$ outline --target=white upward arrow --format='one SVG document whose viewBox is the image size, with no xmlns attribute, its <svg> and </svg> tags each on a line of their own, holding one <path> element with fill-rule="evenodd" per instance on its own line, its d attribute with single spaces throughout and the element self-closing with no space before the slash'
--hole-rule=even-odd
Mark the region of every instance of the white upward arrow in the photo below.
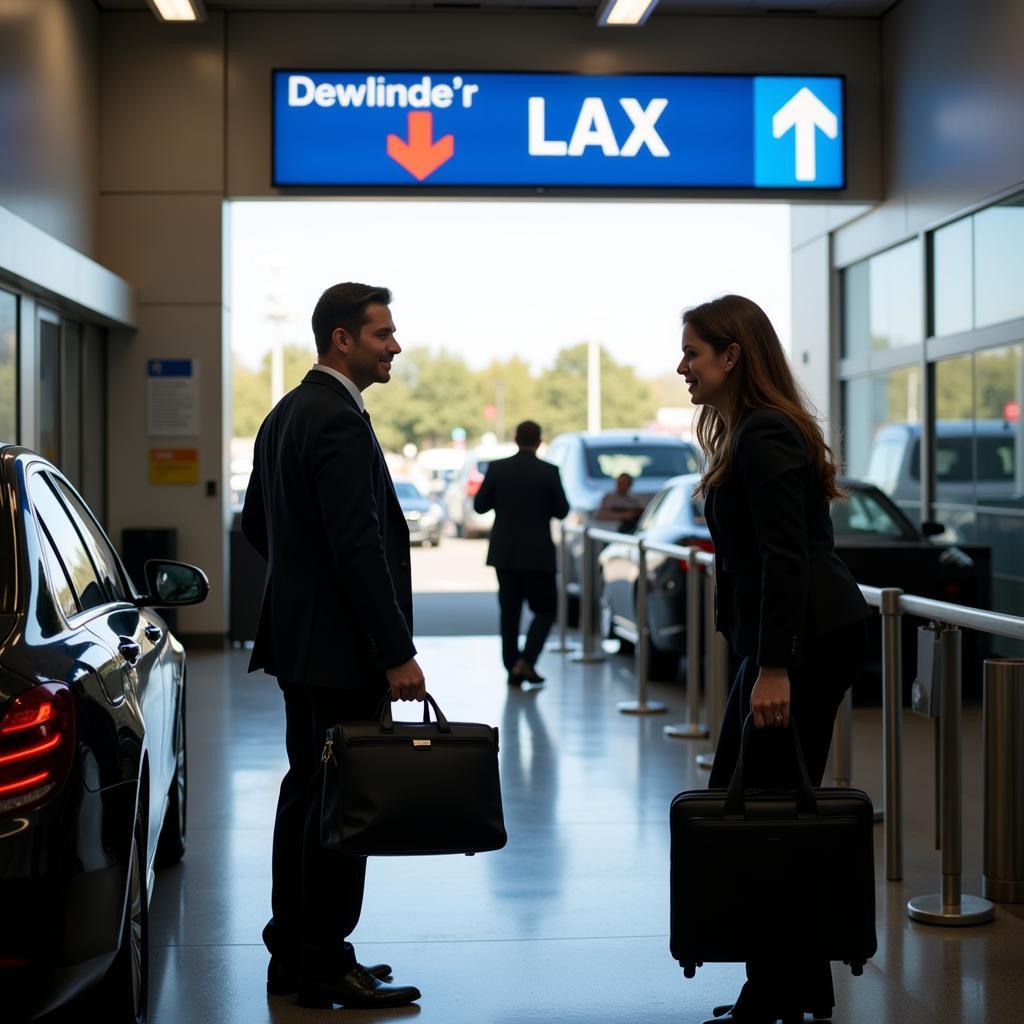
<svg viewBox="0 0 1024 1024">
<path fill-rule="evenodd" d="M 796 153 L 796 180 L 801 181 L 815 181 L 816 175 L 815 128 L 820 129 L 830 140 L 838 136 L 838 120 L 836 115 L 824 105 L 810 89 L 803 87 L 781 108 L 773 116 L 773 137 L 780 138 L 795 127 Z"/>
</svg>

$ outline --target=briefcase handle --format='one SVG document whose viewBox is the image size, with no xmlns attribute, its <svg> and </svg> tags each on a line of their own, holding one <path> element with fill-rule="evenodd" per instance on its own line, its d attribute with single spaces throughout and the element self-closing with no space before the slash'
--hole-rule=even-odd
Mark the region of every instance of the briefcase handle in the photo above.
<svg viewBox="0 0 1024 1024">
<path fill-rule="evenodd" d="M 792 744 L 796 773 L 796 800 L 798 815 L 803 816 L 817 816 L 817 803 L 804 759 L 795 720 L 791 714 L 788 728 L 782 731 L 789 734 Z M 727 816 L 743 817 L 745 809 L 744 794 L 744 761 L 747 754 L 748 741 L 754 727 L 752 714 L 748 714 L 743 726 L 740 752 L 731 782 L 726 797 L 725 812 Z"/>
<path fill-rule="evenodd" d="M 451 733 L 451 727 L 443 713 L 434 699 L 430 694 L 426 692 L 423 704 L 423 724 L 430 724 L 430 709 L 433 709 L 438 730 L 442 733 Z M 384 699 L 380 720 L 380 728 L 382 732 L 394 732 L 394 723 L 391 700 Z"/>
</svg>

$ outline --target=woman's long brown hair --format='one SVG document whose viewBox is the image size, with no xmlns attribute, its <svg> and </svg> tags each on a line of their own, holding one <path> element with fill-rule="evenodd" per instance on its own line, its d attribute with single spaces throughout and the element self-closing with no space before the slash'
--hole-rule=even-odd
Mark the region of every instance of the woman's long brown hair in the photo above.
<svg viewBox="0 0 1024 1024">
<path fill-rule="evenodd" d="M 731 473 L 733 441 L 737 427 L 747 413 L 755 409 L 774 409 L 787 415 L 799 429 L 820 477 L 826 500 L 830 501 L 846 497 L 836 483 L 837 468 L 835 457 L 794 378 L 776 332 L 763 310 L 753 301 L 739 295 L 727 295 L 692 308 L 683 314 L 683 325 L 688 325 L 699 338 L 721 353 L 734 341 L 742 352 L 731 376 L 735 413 L 730 426 L 716 409 L 705 405 L 700 410 L 696 430 L 697 440 L 707 459 L 707 466 L 699 486 L 701 495 L 725 481 Z"/>
</svg>

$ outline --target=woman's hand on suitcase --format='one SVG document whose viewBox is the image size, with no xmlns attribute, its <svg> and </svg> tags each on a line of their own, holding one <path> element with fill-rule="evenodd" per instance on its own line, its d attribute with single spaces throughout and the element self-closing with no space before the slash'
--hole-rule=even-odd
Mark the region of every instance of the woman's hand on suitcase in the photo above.
<svg viewBox="0 0 1024 1024">
<path fill-rule="evenodd" d="M 790 713 L 790 681 L 787 670 L 783 668 L 761 667 L 757 679 L 751 692 L 750 707 L 756 729 L 778 726 L 788 728 Z"/>
<path fill-rule="evenodd" d="M 423 701 L 426 693 L 425 678 L 415 658 L 403 664 L 386 670 L 386 674 L 391 700 L 416 701 Z"/>
</svg>

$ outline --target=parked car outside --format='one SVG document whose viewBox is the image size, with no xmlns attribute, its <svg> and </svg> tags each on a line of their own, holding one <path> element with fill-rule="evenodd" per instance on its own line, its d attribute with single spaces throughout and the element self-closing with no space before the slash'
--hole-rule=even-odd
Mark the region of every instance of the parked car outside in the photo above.
<svg viewBox="0 0 1024 1024">
<path fill-rule="evenodd" d="M 646 555 L 648 579 L 647 622 L 649 631 L 648 673 L 651 679 L 674 679 L 678 671 L 680 658 L 686 652 L 686 561 L 649 551 Z M 650 502 L 636 525 L 635 534 L 647 541 L 698 547 L 712 552 L 713 546 L 703 513 L 703 502 L 693 496 L 701 474 L 693 473 L 673 478 Z M 639 575 L 638 549 L 633 543 L 613 543 L 604 548 L 598 559 L 602 581 L 600 619 L 602 636 L 619 638 L 631 645 L 639 641 L 636 623 L 636 588 Z"/>
<path fill-rule="evenodd" d="M 1011 498 L 1017 495 L 1017 436 L 1021 429 L 1020 424 L 1009 420 L 981 419 L 977 420 L 938 420 L 935 426 L 935 472 L 938 497 L 943 502 L 972 504 L 976 501 Z M 873 439 L 865 478 L 899 504 L 915 505 L 921 501 L 921 424 L 902 424 L 881 425 Z"/>
<path fill-rule="evenodd" d="M 494 460 L 509 457 L 519 451 L 515 444 L 500 444 L 486 448 L 479 448 L 468 452 L 461 471 L 445 492 L 445 502 L 448 518 L 454 525 L 456 536 L 468 538 L 489 536 L 494 520 L 494 512 L 477 513 L 472 505 L 482 483 L 488 464 Z"/>
<path fill-rule="evenodd" d="M 413 481 L 399 479 L 394 481 L 395 489 L 409 529 L 411 543 L 416 544 L 438 546 L 441 541 L 442 525 L 444 517 L 444 510 L 438 502 L 427 497 Z"/>
<path fill-rule="evenodd" d="M 885 494 L 868 482 L 843 478 L 839 482 L 849 499 L 831 504 L 836 550 L 861 585 L 900 587 L 907 593 L 982 608 L 989 608 L 991 583 L 990 551 L 986 547 L 963 547 L 942 542 L 938 535 L 943 531 L 941 524 L 927 524 L 921 531 Z M 686 607 L 685 564 L 653 553 L 648 555 L 648 623 L 650 627 L 652 678 L 671 678 L 685 649 Z M 636 533 L 648 540 L 713 549 L 700 501 L 692 497 L 698 475 L 679 476 L 654 498 L 638 524 Z M 603 581 L 601 625 L 607 635 L 635 643 L 637 558 L 633 545 L 612 543 L 598 557 Z M 917 627 L 922 623 L 906 617 L 903 636 L 904 692 L 908 697 L 915 672 Z M 970 633 L 965 639 L 965 693 L 976 693 L 977 676 L 969 669 L 983 657 L 984 643 Z M 869 658 L 877 661 L 880 645 L 879 630 L 869 630 Z M 859 690 L 860 699 L 878 699 L 877 678 Z"/>
<path fill-rule="evenodd" d="M 545 460 L 558 466 L 570 508 L 565 525 L 602 525 L 592 520 L 604 496 L 614 489 L 616 477 L 625 472 L 633 477 L 632 494 L 648 502 L 672 478 L 701 471 L 701 458 L 696 445 L 671 436 L 648 431 L 608 430 L 597 432 L 575 432 L 561 434 L 552 439 L 544 455 Z M 582 540 L 576 537 L 571 546 L 567 584 L 570 601 L 570 622 L 577 621 L 581 576 Z M 618 524 L 608 523 L 608 529 L 615 529 Z"/>
<path fill-rule="evenodd" d="M 92 990 L 97 1004 L 88 1014 L 116 1024 L 145 1021 L 148 987 L 148 911 L 152 867 L 178 862 L 186 849 L 186 652 L 153 608 L 195 604 L 205 599 L 209 584 L 200 569 L 178 562 L 148 561 L 145 594 L 137 592 L 112 544 L 77 492 L 53 465 L 27 449 L 0 445 L 0 907 L 0 981 L 4 1019 L 31 1019 Z"/>
</svg>

